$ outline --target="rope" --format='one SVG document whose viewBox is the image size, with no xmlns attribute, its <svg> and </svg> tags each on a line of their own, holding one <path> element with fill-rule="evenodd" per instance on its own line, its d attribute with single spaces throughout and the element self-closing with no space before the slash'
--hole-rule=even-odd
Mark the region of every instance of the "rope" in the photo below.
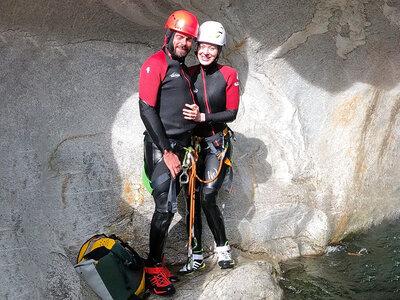
<svg viewBox="0 0 400 300">
<path fill-rule="evenodd" d="M 188 193 L 190 197 L 190 209 L 189 228 L 189 247 L 191 250 L 192 246 L 192 240 L 194 236 L 194 226 L 195 204 L 195 192 L 196 174 L 196 170 L 197 156 L 197 152 L 193 151 L 195 155 L 196 156 L 190 155 L 191 165 L 189 169 L 189 178 Z"/>
<path fill-rule="evenodd" d="M 202 183 L 203 183 L 207 184 L 212 182 L 216 180 L 219 175 L 222 168 L 223 162 L 224 162 L 224 158 L 226 151 L 226 149 L 224 149 L 224 151 L 219 155 L 221 155 L 221 159 L 220 161 L 218 170 L 214 178 L 213 178 L 209 180 L 205 180 L 201 179 L 196 173 L 196 178 Z"/>
<path fill-rule="evenodd" d="M 194 234 L 195 200 L 195 196 L 196 178 L 200 182 L 205 184 L 210 183 L 217 179 L 223 166 L 225 154 L 227 149 L 225 149 L 220 155 L 221 160 L 219 166 L 218 170 L 216 174 L 213 179 L 207 180 L 203 180 L 197 175 L 197 171 L 196 166 L 198 159 L 198 155 L 197 151 L 191 147 L 188 148 L 186 148 L 186 152 L 184 160 L 185 163 L 184 167 L 188 168 L 188 174 L 189 178 L 188 187 L 188 197 L 190 197 L 189 225 L 189 230 L 188 253 L 188 258 L 190 262 L 193 254 L 192 245 L 192 240 L 194 240 Z M 186 163 L 190 161 L 189 165 Z M 189 263 L 189 269 L 191 266 Z"/>
</svg>

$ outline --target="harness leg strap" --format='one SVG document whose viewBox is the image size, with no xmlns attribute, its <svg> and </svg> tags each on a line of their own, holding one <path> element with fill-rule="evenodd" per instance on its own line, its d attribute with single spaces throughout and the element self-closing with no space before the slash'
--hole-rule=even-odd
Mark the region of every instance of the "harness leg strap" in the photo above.
<svg viewBox="0 0 400 300">
<path fill-rule="evenodd" d="M 176 213 L 177 211 L 177 206 L 176 187 L 176 179 L 172 178 L 171 178 L 170 183 L 167 201 L 168 209 L 168 211 L 172 213 Z"/>
</svg>

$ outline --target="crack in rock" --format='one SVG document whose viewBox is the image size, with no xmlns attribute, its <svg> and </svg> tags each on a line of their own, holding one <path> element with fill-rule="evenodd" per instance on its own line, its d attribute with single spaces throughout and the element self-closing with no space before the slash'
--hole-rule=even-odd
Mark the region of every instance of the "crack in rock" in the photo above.
<svg viewBox="0 0 400 300">
<path fill-rule="evenodd" d="M 143 42 L 125 41 L 119 41 L 103 39 L 88 39 L 86 40 L 82 40 L 60 44 L 53 40 L 48 40 L 48 42 L 53 43 L 52 46 L 55 47 L 60 47 L 74 45 L 86 43 L 95 42 L 100 42 L 118 44 L 123 44 L 142 45 L 150 48 L 154 48 L 153 47 L 150 43 Z"/>
<path fill-rule="evenodd" d="M 293 33 L 284 43 L 269 54 L 268 59 L 273 59 L 280 58 L 307 42 L 308 38 L 315 35 L 320 35 L 328 32 L 329 26 L 333 20 L 331 20 L 337 10 L 341 10 L 341 15 L 338 24 L 335 29 L 337 33 L 335 39 L 336 39 L 337 55 L 346 60 L 348 54 L 358 47 L 365 44 L 366 35 L 365 34 L 365 28 L 371 25 L 366 20 L 364 6 L 368 1 L 360 2 L 356 0 L 347 1 L 339 0 L 322 1 L 317 5 L 311 22 L 306 26 L 304 30 Z"/>
</svg>

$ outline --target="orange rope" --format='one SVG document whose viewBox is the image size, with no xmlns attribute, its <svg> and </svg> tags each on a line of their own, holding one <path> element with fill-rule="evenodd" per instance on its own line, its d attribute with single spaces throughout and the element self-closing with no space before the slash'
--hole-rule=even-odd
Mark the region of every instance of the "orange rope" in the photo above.
<svg viewBox="0 0 400 300">
<path fill-rule="evenodd" d="M 190 207 L 189 228 L 189 249 L 191 249 L 192 245 L 192 235 L 194 235 L 193 229 L 194 225 L 195 205 L 195 195 L 196 173 L 196 167 L 197 159 L 198 157 L 197 152 L 192 150 L 194 154 L 192 158 L 191 159 L 191 165 L 188 172 L 189 172 L 189 178 L 188 193 L 190 197 Z"/>
<path fill-rule="evenodd" d="M 222 168 L 223 163 L 224 159 L 221 159 L 219 166 L 219 167 L 215 176 L 215 177 L 209 180 L 204 180 L 200 178 L 197 174 L 196 172 L 196 175 L 195 175 L 198 180 L 202 183 L 206 183 L 204 184 L 210 183 L 217 179 L 217 178 L 219 175 Z M 197 157 L 197 152 L 196 155 Z M 196 160 L 197 162 L 197 159 Z"/>
<path fill-rule="evenodd" d="M 189 176 L 188 193 L 190 197 L 190 205 L 189 228 L 189 250 L 192 245 L 192 237 L 194 224 L 195 206 L 195 193 L 196 179 L 205 184 L 213 182 L 219 175 L 223 165 L 224 161 L 224 157 L 221 157 L 221 159 L 218 170 L 214 178 L 207 180 L 202 180 L 197 174 L 196 166 L 198 158 L 198 154 L 196 150 L 192 149 L 190 153 L 192 154 L 191 161 L 191 165 L 188 171 Z"/>
</svg>

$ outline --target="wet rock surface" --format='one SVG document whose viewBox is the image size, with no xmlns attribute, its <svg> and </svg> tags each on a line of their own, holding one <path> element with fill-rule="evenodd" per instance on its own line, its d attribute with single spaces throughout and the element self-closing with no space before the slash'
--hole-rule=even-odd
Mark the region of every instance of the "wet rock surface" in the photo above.
<svg viewBox="0 0 400 300">
<path fill-rule="evenodd" d="M 243 258 L 238 259 L 238 265 L 232 269 L 221 270 L 217 264 L 214 257 L 209 257 L 206 261 L 206 268 L 195 273 L 180 277 L 181 281 L 175 284 L 176 292 L 170 299 L 190 299 L 194 297 L 197 299 L 268 299 L 270 300 L 281 299 L 282 295 L 282 291 L 278 285 L 274 269 L 270 263 L 263 261 L 253 261 Z M 156 299 L 158 296 L 153 295 L 148 299 Z"/>
</svg>

